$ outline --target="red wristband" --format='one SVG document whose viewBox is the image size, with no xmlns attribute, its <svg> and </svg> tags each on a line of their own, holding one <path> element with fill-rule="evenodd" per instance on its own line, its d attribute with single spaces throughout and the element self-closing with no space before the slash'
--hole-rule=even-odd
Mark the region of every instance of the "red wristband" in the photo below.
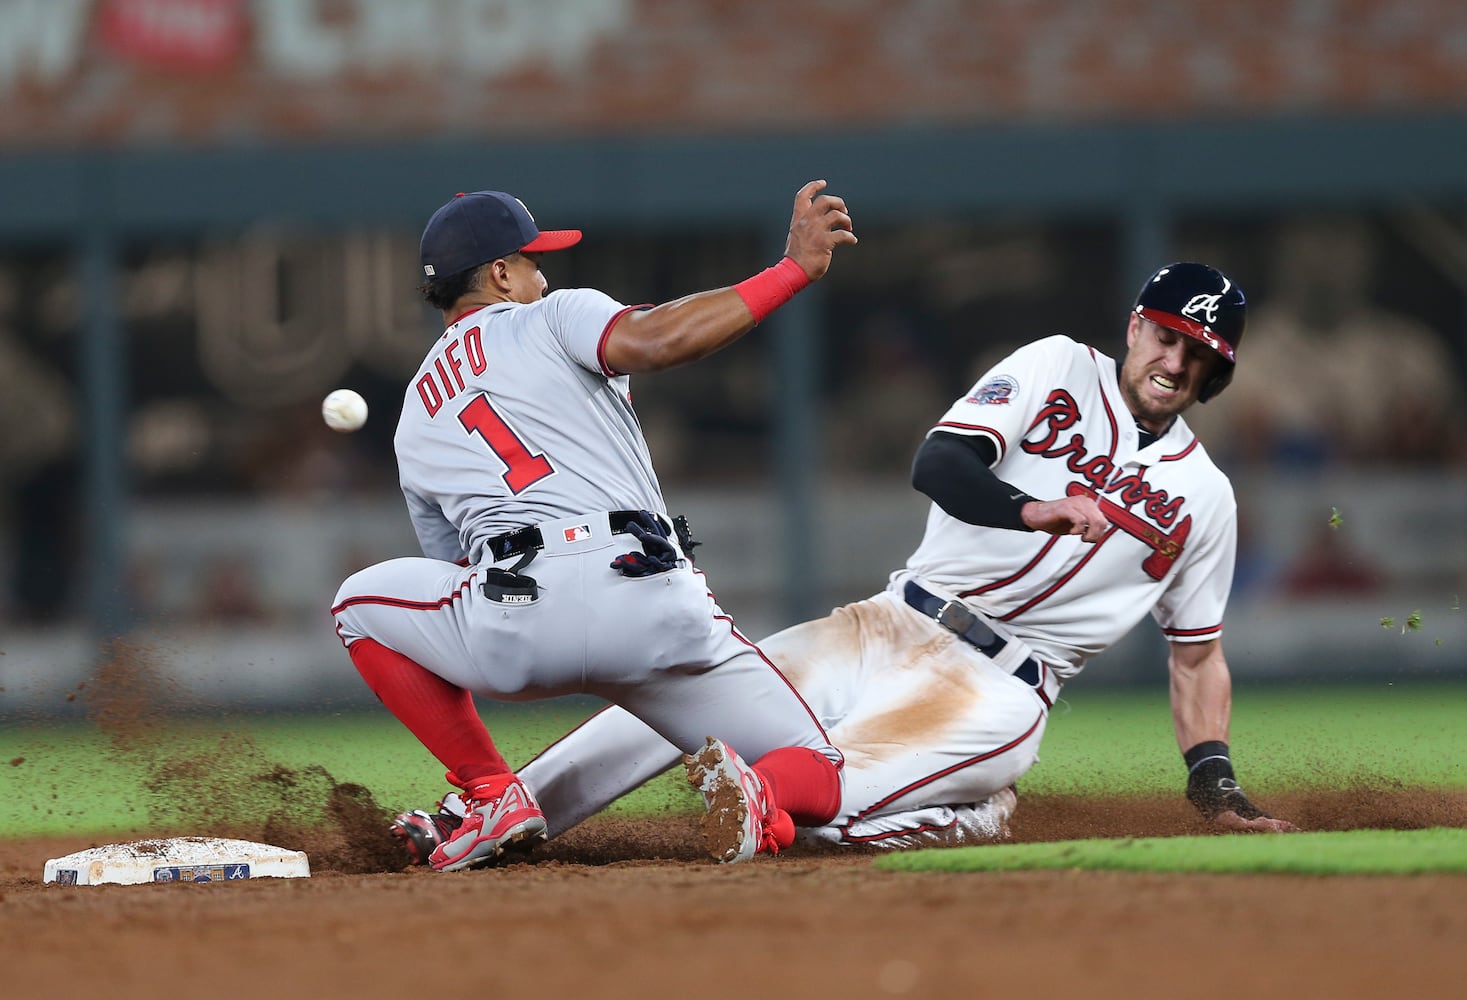
<svg viewBox="0 0 1467 1000">
<path fill-rule="evenodd" d="M 734 291 L 740 296 L 752 314 L 757 325 L 771 313 L 810 283 L 810 279 L 801 266 L 791 258 L 786 256 L 775 265 L 733 286 Z"/>
</svg>

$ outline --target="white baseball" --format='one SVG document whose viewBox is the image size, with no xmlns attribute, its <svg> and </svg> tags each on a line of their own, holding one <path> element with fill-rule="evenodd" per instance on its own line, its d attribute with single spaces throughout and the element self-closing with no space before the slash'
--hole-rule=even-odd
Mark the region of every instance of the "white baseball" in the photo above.
<svg viewBox="0 0 1467 1000">
<path fill-rule="evenodd" d="M 322 413 L 325 423 L 333 430 L 344 433 L 358 430 L 366 421 L 368 410 L 366 402 L 362 396 L 353 390 L 343 388 L 334 390 L 325 397 L 322 404 Z"/>
</svg>

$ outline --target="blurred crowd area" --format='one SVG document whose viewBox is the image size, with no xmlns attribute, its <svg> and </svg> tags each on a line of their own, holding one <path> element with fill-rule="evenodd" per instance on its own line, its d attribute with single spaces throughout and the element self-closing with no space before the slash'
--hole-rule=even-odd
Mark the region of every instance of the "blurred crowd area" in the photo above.
<svg viewBox="0 0 1467 1000">
<path fill-rule="evenodd" d="M 405 385 L 441 324 L 416 298 L 418 229 L 352 175 L 351 142 L 389 142 L 419 170 L 439 141 L 569 140 L 562 161 L 592 168 L 572 183 L 655 187 L 666 180 L 650 150 L 634 178 L 596 174 L 599 151 L 639 138 L 780 134 L 793 149 L 812 136 L 885 135 L 1060 124 L 1167 122 L 1198 129 L 1245 120 L 1418 115 L 1467 107 L 1467 6 L 1450 0 L 1244 0 L 1208 5 L 1108 0 L 1026 3 L 1009 0 L 783 0 L 778 4 L 627 0 L 0 0 L 0 147 L 0 174 L 31 180 L 0 226 L 0 625 L 74 622 L 87 614 L 86 505 L 99 506 L 98 415 L 117 411 L 85 397 L 87 302 L 116 294 L 122 333 L 124 494 L 135 511 L 124 582 L 135 614 L 207 622 L 273 622 L 291 601 L 315 610 L 340 566 L 309 587 L 282 559 L 355 561 L 412 547 L 383 532 L 316 553 L 308 528 L 352 503 L 399 503 L 391 441 Z M 1380 186 L 1348 199 L 1310 190 L 1297 164 L 1277 163 L 1282 183 L 1251 212 L 1176 218 L 1188 201 L 1174 190 L 1163 207 L 1169 257 L 1206 260 L 1235 277 L 1253 306 L 1234 384 L 1187 418 L 1241 489 L 1239 592 L 1368 593 L 1401 582 L 1313 508 L 1297 527 L 1259 505 L 1257 484 L 1357 473 L 1411 489 L 1389 495 L 1392 506 L 1426 495 L 1423 517 L 1461 527 L 1464 497 L 1437 495 L 1467 472 L 1467 218 L 1454 185 L 1433 205 Z M 853 203 L 860 240 L 815 288 L 818 481 L 852 499 L 905 486 L 914 449 L 943 412 L 1018 344 L 1062 332 L 1118 357 L 1138 274 L 1124 230 L 1115 213 L 980 218 L 864 215 Z M 634 382 L 634 398 L 667 496 L 778 496 L 776 429 L 784 396 L 775 340 L 789 331 L 777 317 L 714 359 Z M 693 206 L 681 221 L 607 231 L 587 222 L 585 242 L 544 262 L 551 287 L 594 286 L 627 303 L 659 302 L 737 281 L 774 262 L 765 219 L 710 228 Z M 261 203 L 260 218 L 320 218 L 275 211 L 278 177 L 195 178 L 168 153 L 300 147 L 340 160 L 346 201 L 359 197 L 362 229 L 290 229 L 278 223 L 208 233 L 173 210 L 171 184 Z M 128 239 L 115 289 L 87 288 L 75 252 L 99 209 L 101 239 Z M 363 393 L 371 410 L 363 431 L 335 435 L 320 420 L 321 397 L 342 385 Z M 1460 530 L 1420 559 L 1446 594 L 1462 574 Z M 1423 164 L 1384 144 L 1354 151 L 1383 165 L 1381 184 L 1413 182 Z M 852 173 L 879 171 L 886 191 L 909 192 L 907 162 L 852 154 Z M 700 198 L 773 166 L 731 161 Z M 880 523 L 898 560 L 921 522 Z M 1143 146 L 1124 166 L 1143 190 L 1155 171 Z M 547 229 L 583 225 L 538 202 L 532 207 Z M 753 592 L 778 570 L 744 552 Z M 878 568 L 860 568 L 862 594 L 892 567 L 883 545 Z M 152 210 L 110 202 L 127 190 L 154 198 Z M 158 154 L 107 172 L 117 151 Z M 1191 165 L 1196 149 L 1166 146 L 1166 158 Z M 1375 551 L 1397 551 L 1400 539 L 1382 535 Z M 1074 205 L 1058 187 L 1044 204 Z M 297 521 L 261 525 L 286 508 Z M 1290 205 L 1333 205 L 1322 215 Z"/>
<path fill-rule="evenodd" d="M 125 343 L 127 484 L 138 502 L 395 498 L 392 436 L 404 389 L 441 322 L 416 299 L 414 231 L 306 232 L 263 230 L 129 247 L 119 289 Z M 1239 481 L 1361 468 L 1461 471 L 1467 467 L 1467 426 L 1463 417 L 1467 320 L 1467 242 L 1459 216 L 1420 205 L 1389 212 L 1189 220 L 1178 229 L 1176 255 L 1215 263 L 1242 284 L 1252 308 L 1235 381 L 1225 394 L 1187 415 L 1216 461 Z M 1118 274 L 1117 232 L 1081 221 L 915 222 L 861 228 L 862 241 L 818 286 L 820 473 L 827 483 L 904 483 L 916 445 L 947 407 L 1017 345 L 1060 332 L 1119 357 L 1136 275 Z M 41 247 L 0 254 L 1 549 L 7 573 L 1 609 L 14 620 L 45 622 L 76 613 L 86 402 L 81 395 L 79 318 L 85 289 L 63 251 Z M 633 395 L 666 491 L 771 483 L 779 386 L 772 352 L 782 329 L 776 320 L 704 364 L 633 381 Z M 581 246 L 543 261 L 550 287 L 594 286 L 627 303 L 658 302 L 741 279 L 769 262 L 758 233 L 598 232 L 592 229 Z M 1321 530 L 1295 565 L 1269 567 L 1270 580 L 1298 592 L 1383 585 L 1383 574 L 1345 550 L 1341 535 Z M 223 559 L 200 568 L 198 615 L 246 620 L 266 614 L 248 561 Z M 319 400 L 338 385 L 365 395 L 372 414 L 362 432 L 340 436 L 321 423 Z M 1245 497 L 1240 587 L 1253 575 Z M 562 225 L 551 206 L 536 206 L 549 225 Z"/>
<path fill-rule="evenodd" d="M 753 0 L 225 0 L 7 0 L 0 4 L 0 91 L 7 99 L 0 144 L 124 140 L 210 142 L 247 139 L 381 136 L 399 142 L 489 127 L 523 133 L 623 134 L 666 129 L 739 132 L 766 127 L 813 128 L 1146 116 L 1229 116 L 1311 110 L 1345 114 L 1461 106 L 1467 67 L 1461 52 L 1467 12 L 1458 0 L 1239 0 L 1210 4 L 1154 0 Z"/>
</svg>

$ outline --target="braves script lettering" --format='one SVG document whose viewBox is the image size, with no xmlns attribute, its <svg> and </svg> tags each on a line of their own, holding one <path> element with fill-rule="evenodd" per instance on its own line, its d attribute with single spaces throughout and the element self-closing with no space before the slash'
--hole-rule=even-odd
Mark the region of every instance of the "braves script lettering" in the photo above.
<svg viewBox="0 0 1467 1000">
<path fill-rule="evenodd" d="M 1186 497 L 1170 497 L 1167 492 L 1145 482 L 1141 468 L 1119 475 L 1113 460 L 1105 454 L 1091 456 L 1082 433 L 1072 433 L 1062 442 L 1060 434 L 1080 421 L 1081 413 L 1073 396 L 1063 389 L 1056 389 L 1049 395 L 1029 431 L 1030 436 L 1042 429 L 1044 434 L 1036 439 L 1027 436 L 1020 444 L 1025 452 L 1046 458 L 1063 459 L 1071 472 L 1084 479 L 1095 493 L 1114 495 L 1124 507 L 1133 508 L 1137 505 L 1163 529 L 1170 529 L 1175 523 Z"/>
</svg>

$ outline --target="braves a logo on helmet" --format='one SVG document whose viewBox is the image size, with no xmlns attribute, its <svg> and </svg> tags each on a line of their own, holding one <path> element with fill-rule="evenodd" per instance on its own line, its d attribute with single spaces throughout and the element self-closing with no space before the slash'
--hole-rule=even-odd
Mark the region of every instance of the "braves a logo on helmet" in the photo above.
<svg viewBox="0 0 1467 1000">
<path fill-rule="evenodd" d="M 1217 294 L 1202 294 L 1194 295 L 1181 311 L 1182 315 L 1192 319 L 1199 319 L 1208 324 L 1216 323 L 1222 293 Z"/>
</svg>

